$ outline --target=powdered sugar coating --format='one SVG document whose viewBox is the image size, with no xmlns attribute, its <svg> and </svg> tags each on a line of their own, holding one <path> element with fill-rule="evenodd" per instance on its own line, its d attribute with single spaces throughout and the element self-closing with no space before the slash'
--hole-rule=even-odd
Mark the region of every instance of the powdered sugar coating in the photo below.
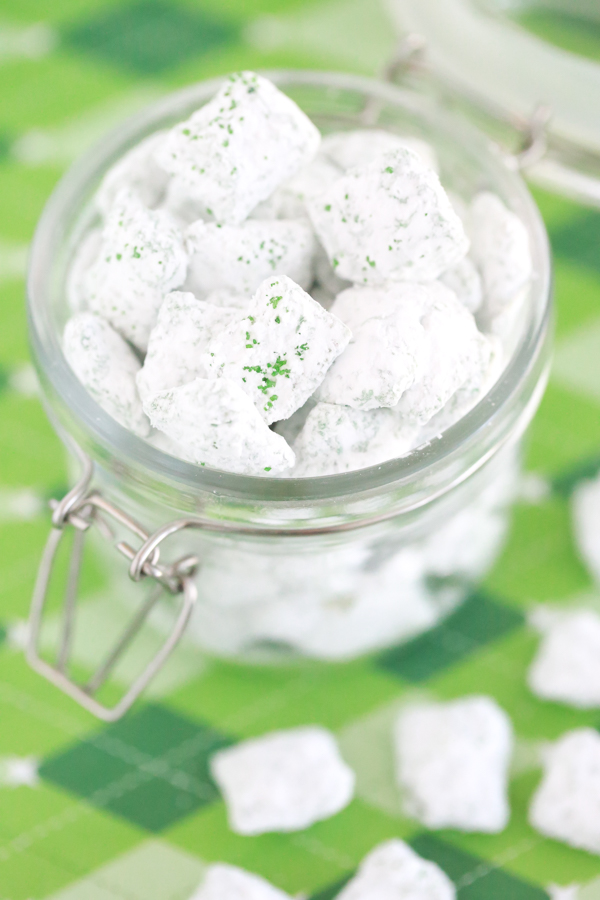
<svg viewBox="0 0 600 900">
<path fill-rule="evenodd" d="M 506 826 L 509 816 L 507 792 L 508 767 L 512 750 L 512 728 L 507 714 L 490 697 L 474 696 L 443 703 L 426 703 L 405 708 L 400 715 L 395 728 L 396 761 L 398 782 L 404 791 L 405 811 L 430 828 L 456 828 L 464 831 L 499 832 Z"/>
<path fill-rule="evenodd" d="M 71 318 L 66 325 L 63 338 L 63 348 L 67 361 L 79 379 L 102 408 L 121 424 L 142 437 L 149 433 L 149 423 L 143 412 L 136 386 L 136 376 L 140 368 L 139 360 L 121 336 L 102 318 L 92 313 L 82 312 Z"/>
<path fill-rule="evenodd" d="M 96 205 L 104 217 L 109 214 L 119 193 L 124 189 L 135 193 L 146 207 L 152 207 L 156 205 L 164 193 L 167 186 L 168 177 L 164 170 L 157 164 L 154 158 L 155 152 L 165 139 L 165 131 L 159 131 L 147 137 L 130 150 L 107 171 L 95 196 Z"/>
<path fill-rule="evenodd" d="M 200 885 L 189 900 L 291 900 L 290 896 L 272 885 L 260 876 L 248 872 L 240 868 L 224 863 L 215 863 L 208 867 Z"/>
<path fill-rule="evenodd" d="M 570 611 L 565 610 L 545 624 L 541 645 L 528 673 L 528 683 L 532 691 L 541 698 L 561 702 L 582 709 L 600 707 L 600 615 L 592 610 L 578 609 Z"/>
<path fill-rule="evenodd" d="M 421 158 L 424 165 L 438 173 L 440 167 L 434 150 L 428 143 L 421 139 L 409 136 L 402 136 L 379 129 L 359 129 L 349 131 L 332 133 L 325 136 L 321 143 L 321 154 L 344 171 L 357 166 L 362 166 L 371 162 L 381 153 L 399 148 L 409 149 Z"/>
<path fill-rule="evenodd" d="M 278 474 L 292 467 L 295 461 L 294 453 L 282 437 L 269 429 L 248 397 L 237 385 L 224 378 L 213 380 L 197 378 L 190 383 L 153 395 L 144 406 L 153 426 L 163 432 L 180 447 L 184 458 L 191 462 L 241 474 L 258 475 Z"/>
<path fill-rule="evenodd" d="M 530 805 L 529 820 L 532 826 L 544 835 L 596 854 L 600 854 L 600 734 L 593 728 L 581 728 L 566 733 L 559 740 L 546 750 L 543 777 Z"/>
<path fill-rule="evenodd" d="M 470 257 L 466 256 L 455 265 L 440 276 L 440 281 L 454 292 L 458 298 L 470 312 L 475 313 L 481 305 L 483 298 L 483 289 L 481 277 L 477 268 Z"/>
<path fill-rule="evenodd" d="M 406 843 L 396 838 L 376 846 L 361 863 L 358 872 L 337 896 L 335 900 L 454 900 L 456 893 L 455 887 L 443 870 L 434 863 L 423 859 Z"/>
<path fill-rule="evenodd" d="M 107 218 L 102 233 L 102 243 L 98 257 L 85 276 L 85 285 L 89 309 L 105 317 L 121 334 L 142 350 L 146 349 L 150 332 L 156 322 L 157 314 L 165 294 L 182 285 L 186 275 L 188 261 L 181 234 L 168 214 L 163 210 L 148 210 L 134 193 L 122 190 L 116 197 L 115 204 Z"/>
<path fill-rule="evenodd" d="M 302 220 L 279 220 L 269 221 L 249 220 L 238 226 L 221 225 L 199 221 L 190 226 L 186 233 L 186 245 L 190 258 L 190 263 L 186 287 L 198 296 L 203 296 L 215 290 L 226 290 L 239 295 L 252 295 L 264 279 L 284 273 L 303 288 L 308 289 L 313 281 L 313 259 L 316 248 L 315 237 L 308 223 Z"/>
<path fill-rule="evenodd" d="M 94 263 L 98 257 L 102 243 L 102 233 L 100 228 L 94 228 L 87 233 L 76 248 L 70 264 L 66 282 L 66 293 L 70 310 L 74 313 L 84 310 L 87 302 L 86 279 L 88 270 Z"/>
<path fill-rule="evenodd" d="M 265 78 L 250 72 L 241 72 L 228 77 L 215 98 L 170 131 L 156 157 L 161 166 L 187 184 L 191 192 L 220 223 L 240 224 L 256 205 L 267 198 L 281 184 L 315 156 L 320 142 L 319 131 L 297 105 Z"/>
<path fill-rule="evenodd" d="M 464 257 L 469 245 L 464 229 L 436 175 L 416 154 L 404 147 L 382 153 L 374 162 L 350 170 L 319 195 L 308 200 L 307 204 L 313 223 L 337 274 L 357 283 L 378 284 L 391 280 L 428 281 L 436 278 Z"/>
<path fill-rule="evenodd" d="M 212 757 L 210 765 L 211 773 L 223 793 L 227 807 L 230 826 L 235 833 L 251 835 L 274 831 L 289 832 L 303 829 L 318 821 L 328 818 L 343 809 L 353 797 L 355 778 L 354 773 L 341 758 L 334 736 L 326 729 L 316 726 L 305 726 L 285 731 L 279 731 L 248 740 L 219 752 Z"/>
<path fill-rule="evenodd" d="M 312 161 L 274 191 L 273 194 L 255 208 L 249 218 L 264 219 L 285 219 L 308 218 L 308 211 L 306 205 L 307 199 L 320 193 L 334 180 L 342 175 L 342 170 L 326 159 L 322 154 L 318 153 Z"/>
<path fill-rule="evenodd" d="M 215 376 L 222 376 L 235 382 L 252 398 L 265 421 L 269 423 L 286 418 L 305 403 L 320 383 L 332 362 L 345 348 L 351 336 L 349 329 L 336 317 L 329 313 L 290 279 L 284 276 L 266 279 L 259 287 L 248 308 L 248 315 L 225 330 L 210 346 L 205 358 L 208 371 Z"/>
<path fill-rule="evenodd" d="M 167 295 L 160 308 L 157 322 L 150 335 L 147 352 L 142 369 L 137 374 L 137 384 L 141 398 L 145 403 L 158 392 L 188 383 L 199 377 L 206 377 L 206 370 L 201 358 L 212 340 L 233 321 L 241 317 L 241 312 L 233 308 L 223 307 L 196 299 L 193 294 L 186 292 L 172 292 Z"/>
</svg>

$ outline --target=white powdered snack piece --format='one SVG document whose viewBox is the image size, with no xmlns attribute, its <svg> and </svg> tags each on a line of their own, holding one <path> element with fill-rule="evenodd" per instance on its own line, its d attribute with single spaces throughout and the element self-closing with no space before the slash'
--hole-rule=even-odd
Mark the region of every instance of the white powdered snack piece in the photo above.
<svg viewBox="0 0 600 900">
<path fill-rule="evenodd" d="M 357 874 L 342 890 L 337 896 L 335 900 L 454 900 L 456 893 L 454 885 L 439 866 L 418 856 L 409 845 L 399 839 L 393 839 L 379 845 L 370 852 L 361 863 Z"/>
<path fill-rule="evenodd" d="M 596 582 L 600 583 L 600 475 L 594 479 L 583 481 L 576 489 L 572 498 L 572 521 L 575 539 L 579 553 Z"/>
<path fill-rule="evenodd" d="M 159 311 L 157 324 L 151 332 L 144 364 L 137 376 L 137 384 L 141 399 L 145 404 L 155 393 L 191 382 L 198 377 L 207 377 L 206 369 L 201 360 L 201 356 L 207 349 L 211 341 L 233 321 L 240 318 L 242 314 L 239 309 L 223 307 L 196 299 L 193 294 L 186 292 L 173 292 L 167 295 Z"/>
<path fill-rule="evenodd" d="M 331 312 L 347 324 L 353 333 L 350 345 L 331 367 L 318 392 L 318 399 L 365 410 L 392 406 L 406 419 L 423 424 L 442 409 L 455 392 L 472 378 L 482 379 L 492 352 L 487 339 L 479 333 L 472 315 L 448 288 L 436 282 L 427 285 L 405 284 L 389 284 L 383 287 L 358 287 L 342 292 L 331 307 Z"/>
<path fill-rule="evenodd" d="M 581 709 L 600 707 L 600 615 L 592 610 L 580 609 L 571 611 L 565 610 L 545 624 L 541 645 L 528 673 L 528 683 L 533 693 L 542 698 L 565 703 Z"/>
<path fill-rule="evenodd" d="M 189 900 L 293 900 L 288 894 L 276 888 L 260 876 L 248 872 L 240 868 L 224 863 L 215 863 L 208 867 L 200 885 Z"/>
<path fill-rule="evenodd" d="M 255 475 L 275 475 L 291 468 L 295 461 L 295 455 L 284 439 L 269 429 L 248 396 L 235 384 L 224 378 L 213 380 L 198 378 L 190 383 L 156 394 L 146 403 L 145 408 L 153 426 L 167 435 L 182 450 L 183 458 L 198 465 L 206 465 L 240 474 Z"/>
<path fill-rule="evenodd" d="M 321 153 L 341 169 L 345 170 L 358 166 L 362 166 L 370 163 L 381 153 L 399 148 L 406 148 L 418 155 L 427 167 L 439 174 L 439 164 L 434 150 L 428 143 L 421 139 L 408 136 L 402 136 L 378 129 L 361 129 L 344 132 L 336 132 L 325 136 L 321 143 Z"/>
<path fill-rule="evenodd" d="M 308 218 L 308 211 L 306 205 L 307 199 L 320 193 L 342 174 L 342 170 L 335 166 L 319 153 L 308 165 L 304 167 L 295 175 L 275 190 L 271 196 L 260 204 L 251 212 L 250 219 L 285 219 Z"/>
<path fill-rule="evenodd" d="M 419 427 L 401 422 L 392 410 L 384 409 L 364 411 L 320 401 L 309 414 L 303 428 L 293 445 L 297 460 L 296 467 L 291 474 L 295 477 L 312 477 L 342 473 L 380 464 L 388 460 L 404 456 L 419 443 Z"/>
<path fill-rule="evenodd" d="M 545 751 L 544 776 L 530 804 L 529 819 L 532 826 L 544 835 L 596 854 L 600 854 L 600 734 L 593 728 L 582 728 L 568 732 Z"/>
<path fill-rule="evenodd" d="M 156 157 L 161 166 L 187 184 L 191 192 L 218 221 L 233 224 L 240 224 L 256 205 L 269 197 L 276 188 L 314 158 L 320 143 L 320 132 L 295 103 L 266 79 L 251 72 L 241 72 L 228 77 L 215 98 L 169 132 Z"/>
<path fill-rule="evenodd" d="M 154 158 L 155 152 L 165 139 L 166 132 L 160 131 L 147 137 L 131 149 L 107 171 L 95 196 L 96 205 L 103 216 L 108 216 L 120 191 L 124 189 L 134 192 L 145 206 L 152 207 L 158 203 L 167 188 L 168 175 L 156 162 Z"/>
<path fill-rule="evenodd" d="M 158 207 L 167 211 L 183 230 L 197 220 L 214 221 L 214 217 L 208 213 L 204 204 L 191 194 L 190 189 L 186 182 L 176 176 L 171 176 L 168 181 L 163 200 Z"/>
<path fill-rule="evenodd" d="M 284 273 L 303 288 L 308 290 L 313 280 L 313 259 L 316 249 L 316 240 L 308 222 L 301 220 L 275 220 L 271 221 L 249 220 L 239 226 L 221 225 L 199 221 L 190 226 L 186 234 L 186 245 L 190 259 L 189 269 L 186 287 L 198 296 L 204 296 L 215 290 L 226 290 L 239 295 L 252 295 L 264 279 Z"/>
<path fill-rule="evenodd" d="M 251 295 L 243 295 L 234 293 L 227 289 L 222 288 L 211 291 L 204 299 L 206 302 L 220 307 L 233 308 L 240 310 L 246 310 L 251 300 Z"/>
<path fill-rule="evenodd" d="M 454 292 L 458 298 L 470 312 L 475 313 L 481 305 L 483 298 L 483 288 L 480 274 L 472 260 L 467 256 L 440 276 L 440 281 Z"/>
<path fill-rule="evenodd" d="M 470 226 L 469 231 L 472 243 L 472 256 L 482 275 L 486 310 L 492 316 L 498 314 L 532 278 L 532 260 L 527 229 L 516 214 L 509 210 L 498 196 L 489 192 L 480 192 L 473 200 L 470 207 Z"/>
<path fill-rule="evenodd" d="M 165 294 L 182 285 L 185 279 L 188 261 L 181 234 L 168 214 L 163 210 L 148 210 L 132 192 L 122 191 L 118 195 L 103 229 L 101 249 L 97 261 L 86 273 L 85 284 L 89 308 L 108 320 L 116 330 L 142 350 L 146 349 L 149 335 L 156 322 L 157 314 Z"/>
<path fill-rule="evenodd" d="M 329 313 L 289 278 L 284 276 L 266 279 L 259 287 L 248 308 L 248 315 L 224 331 L 211 345 L 205 359 L 208 372 L 232 380 L 248 394 L 267 423 L 287 418 L 305 403 L 321 382 L 334 359 L 346 348 L 352 333 L 337 317 Z"/>
<path fill-rule="evenodd" d="M 66 324 L 63 339 L 63 348 L 66 359 L 81 382 L 102 408 L 118 422 L 140 436 L 146 436 L 149 431 L 149 423 L 143 412 L 136 386 L 136 375 L 140 368 L 140 363 L 132 350 L 118 333 L 103 319 L 93 313 L 83 312 L 71 318 Z"/>
<path fill-rule="evenodd" d="M 95 228 L 87 233 L 75 250 L 70 264 L 66 282 L 66 294 L 70 310 L 74 313 L 81 311 L 85 308 L 87 302 L 85 285 L 87 272 L 98 257 L 102 242 L 101 228 Z"/>
<path fill-rule="evenodd" d="M 406 812 L 430 828 L 454 828 L 465 831 L 499 832 L 506 826 L 509 816 L 507 792 L 508 770 L 513 743 L 511 722 L 505 712 L 488 696 L 472 696 L 444 703 L 426 703 L 405 708 L 399 716 L 395 731 L 397 779 L 404 792 L 404 805 Z"/>
<path fill-rule="evenodd" d="M 222 792 L 227 806 L 230 827 L 238 834 L 255 835 L 274 831 L 285 832 L 301 830 L 318 821 L 331 817 L 346 807 L 353 797 L 355 780 L 354 773 L 341 758 L 334 736 L 324 728 L 316 726 L 307 726 L 284 731 L 279 731 L 245 741 L 215 754 L 210 761 L 211 773 Z"/>
<path fill-rule="evenodd" d="M 434 280 L 465 256 L 470 246 L 462 224 L 450 203 L 437 175 L 411 150 L 398 148 L 381 154 L 374 162 L 350 170 L 307 204 L 314 226 L 338 275 L 358 283 L 379 284 L 391 280 L 426 281 Z"/>
<path fill-rule="evenodd" d="M 317 242 L 314 264 L 316 285 L 331 295 L 333 301 L 336 295 L 352 286 L 348 280 L 340 278 L 335 272 L 324 249 L 321 244 Z"/>
</svg>

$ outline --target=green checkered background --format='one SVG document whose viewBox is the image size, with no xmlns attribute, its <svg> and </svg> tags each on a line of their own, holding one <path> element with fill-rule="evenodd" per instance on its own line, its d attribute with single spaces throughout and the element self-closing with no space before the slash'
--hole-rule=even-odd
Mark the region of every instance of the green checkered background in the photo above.
<svg viewBox="0 0 600 900">
<path fill-rule="evenodd" d="M 580 712 L 535 699 L 525 687 L 525 674 L 538 642 L 525 617 L 534 602 L 599 603 L 598 595 L 574 548 L 570 525 L 570 495 L 577 482 L 600 467 L 600 214 L 547 195 L 537 194 L 555 248 L 558 313 L 557 354 L 550 386 L 532 429 L 527 450 L 528 489 L 515 509 L 511 533 L 502 557 L 477 593 L 443 625 L 408 644 L 362 662 L 328 667 L 248 668 L 205 659 L 185 643 L 148 695 L 123 722 L 105 727 L 28 670 L 22 653 L 29 596 L 49 522 L 45 502 L 65 488 L 63 452 L 41 409 L 27 352 L 23 279 L 28 241 L 50 191 L 68 164 L 107 128 L 162 93 L 188 82 L 243 67 L 314 67 L 376 73 L 394 46 L 393 29 L 374 0 L 0 0 L 0 593 L 0 900 L 186 900 L 209 861 L 223 860 L 256 871 L 296 897 L 331 899 L 372 846 L 395 835 L 407 839 L 423 856 L 437 861 L 456 883 L 460 900 L 542 898 L 549 883 L 585 883 L 585 898 L 600 897 L 600 858 L 542 838 L 527 825 L 527 805 L 539 779 L 538 746 L 575 726 L 600 726 L 600 712 Z M 394 782 L 389 732 L 398 707 L 410 694 L 447 699 L 473 692 L 488 692 L 511 714 L 518 738 L 511 785 L 512 816 L 508 828 L 498 836 L 467 835 L 452 831 L 430 833 L 403 816 Z M 216 748 L 272 729 L 316 722 L 333 729 L 358 777 L 357 797 L 343 812 L 298 834 L 239 837 L 228 830 L 224 805 L 208 773 L 207 758 Z M 99 575 L 85 579 L 83 621 L 95 636 L 119 610 Z M 599 56 L 600 36 L 566 21 L 558 30 L 538 15 L 529 26 Z"/>
</svg>

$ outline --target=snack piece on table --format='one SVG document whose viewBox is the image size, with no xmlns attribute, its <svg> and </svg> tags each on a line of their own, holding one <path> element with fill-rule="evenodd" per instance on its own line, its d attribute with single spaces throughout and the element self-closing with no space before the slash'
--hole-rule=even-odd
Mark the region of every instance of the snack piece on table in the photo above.
<svg viewBox="0 0 600 900">
<path fill-rule="evenodd" d="M 410 136 L 402 136 L 379 129 L 360 129 L 348 131 L 332 133 L 325 136 L 321 143 L 321 153 L 341 169 L 345 170 L 370 163 L 381 153 L 399 148 L 406 148 L 417 154 L 425 165 L 437 173 L 439 172 L 439 164 L 434 150 L 428 143 L 421 139 Z"/>
<path fill-rule="evenodd" d="M 405 455 L 419 443 L 420 429 L 415 425 L 404 423 L 390 409 L 360 410 L 341 405 L 319 402 L 309 414 L 301 431 L 292 445 L 298 461 L 292 475 L 296 477 L 311 477 L 341 473 L 376 465 Z"/>
<path fill-rule="evenodd" d="M 434 280 L 466 255 L 469 245 L 462 223 L 453 208 L 435 172 L 427 167 L 415 153 L 405 147 L 384 152 L 368 165 L 351 169 L 317 196 L 308 200 L 308 206 L 312 221 L 337 274 L 357 283 L 378 284 L 391 280 L 426 281 Z"/>
<path fill-rule="evenodd" d="M 579 553 L 596 582 L 600 583 L 600 475 L 593 479 L 585 480 L 576 488 L 572 498 L 572 520 L 574 535 Z"/>
<path fill-rule="evenodd" d="M 288 894 L 276 888 L 260 876 L 248 872 L 240 868 L 224 863 L 214 863 L 208 867 L 200 885 L 189 900 L 293 900 Z"/>
<path fill-rule="evenodd" d="M 128 191 L 122 191 L 116 197 L 115 204 L 107 218 L 102 233 L 102 244 L 96 261 L 90 268 L 85 277 L 87 300 L 90 309 L 107 319 L 116 330 L 142 350 L 146 349 L 150 332 L 155 325 L 159 309 L 166 294 L 182 285 L 185 279 L 188 261 L 181 234 L 168 213 L 161 210 L 148 210 L 136 195 Z"/>
<path fill-rule="evenodd" d="M 206 465 L 240 474 L 255 475 L 274 475 L 293 467 L 296 457 L 282 436 L 270 430 L 249 398 L 237 385 L 225 378 L 211 380 L 198 378 L 190 383 L 155 394 L 144 406 L 154 428 L 164 432 L 181 450 L 183 458 L 200 465 Z"/>
<path fill-rule="evenodd" d="M 247 316 L 225 329 L 211 345 L 204 357 L 209 373 L 232 380 L 248 394 L 267 423 L 287 418 L 305 403 L 321 382 L 334 359 L 346 348 L 352 333 L 337 317 L 328 312 L 289 278 L 283 276 L 264 279 L 249 305 Z"/>
<path fill-rule="evenodd" d="M 398 839 L 392 839 L 375 847 L 361 862 L 358 872 L 336 897 L 335 900 L 454 900 L 456 893 L 455 887 L 443 870 L 435 863 L 422 858 L 406 843 Z"/>
<path fill-rule="evenodd" d="M 239 309 L 220 306 L 197 299 L 191 292 L 173 292 L 167 295 L 160 308 L 157 322 L 150 335 L 147 352 L 142 368 L 136 377 L 141 400 L 146 403 L 155 393 L 191 382 L 198 377 L 206 377 L 206 371 L 200 357 L 215 336 L 233 321 L 240 318 L 242 314 Z"/>
<path fill-rule="evenodd" d="M 257 204 L 268 198 L 280 184 L 293 175 L 316 155 L 320 141 L 320 132 L 294 102 L 263 77 L 251 72 L 241 72 L 228 77 L 215 97 L 185 121 L 175 126 L 167 135 L 156 155 L 159 164 L 186 184 L 192 194 L 218 222 L 240 224 Z"/>
<path fill-rule="evenodd" d="M 472 696 L 444 703 L 425 703 L 404 708 L 397 721 L 395 731 L 396 769 L 398 782 L 404 792 L 404 810 L 430 828 L 456 828 L 464 831 L 499 832 L 506 826 L 509 816 L 507 792 L 508 770 L 513 743 L 511 722 L 505 712 L 488 696 Z"/>
<path fill-rule="evenodd" d="M 542 698 L 562 702 L 581 709 L 600 707 L 600 615 L 592 610 L 579 609 L 571 611 L 562 610 L 546 617 L 539 615 L 534 618 L 534 622 L 543 632 L 541 645 L 528 673 L 528 683 L 533 693 Z"/>
<path fill-rule="evenodd" d="M 483 298 L 483 288 L 480 274 L 472 260 L 467 255 L 454 266 L 443 273 L 440 277 L 440 281 L 454 292 L 458 298 L 470 312 L 475 313 L 481 305 Z"/>
<path fill-rule="evenodd" d="M 470 207 L 470 234 L 472 245 L 472 256 L 482 275 L 485 299 L 485 311 L 492 318 L 502 311 L 528 283 L 532 276 L 532 261 L 527 229 L 517 215 L 507 208 L 498 196 L 489 192 L 481 192 L 475 196 Z"/>
<path fill-rule="evenodd" d="M 147 137 L 130 150 L 107 171 L 96 193 L 95 202 L 102 215 L 107 216 L 110 212 L 120 191 L 124 189 L 134 192 L 145 206 L 152 207 L 158 203 L 167 188 L 168 175 L 157 163 L 154 158 L 155 152 L 164 140 L 166 132 L 160 131 Z"/>
<path fill-rule="evenodd" d="M 331 817 L 346 807 L 353 797 L 355 780 L 354 773 L 342 759 L 333 735 L 323 727 L 305 726 L 285 731 L 278 731 L 245 741 L 215 754 L 210 761 L 211 774 L 221 790 L 227 806 L 230 827 L 238 834 L 255 835 L 273 831 L 285 832 L 301 830 L 318 821 Z"/>
<path fill-rule="evenodd" d="M 408 419 L 423 424 L 442 408 L 457 390 L 471 378 L 480 377 L 488 364 L 491 352 L 488 341 L 478 330 L 471 314 L 450 290 L 437 282 L 424 285 L 397 283 L 384 286 L 351 288 L 338 295 L 330 310 L 349 326 L 353 335 L 349 346 L 330 368 L 318 392 L 319 400 L 367 410 L 383 407 L 394 407 Z"/>
<path fill-rule="evenodd" d="M 126 342 L 105 320 L 93 313 L 83 312 L 71 318 L 66 324 L 63 339 L 64 354 L 69 364 L 81 382 L 102 408 L 122 425 L 140 436 L 146 436 L 149 431 L 149 423 L 142 409 L 136 386 L 136 376 L 140 368 L 139 360 Z"/>
<path fill-rule="evenodd" d="M 568 732 L 546 750 L 543 777 L 530 805 L 529 820 L 532 826 L 543 835 L 595 854 L 600 854 L 600 734 L 593 728 L 582 728 Z"/>
<path fill-rule="evenodd" d="M 186 245 L 190 259 L 186 287 L 198 296 L 204 296 L 214 290 L 223 289 L 242 295 L 252 295 L 264 279 L 284 273 L 304 289 L 309 288 L 313 280 L 313 259 L 316 248 L 316 241 L 309 223 L 303 220 L 275 220 L 271 221 L 249 220 L 238 226 L 221 225 L 199 221 L 191 225 L 186 232 Z"/>
</svg>

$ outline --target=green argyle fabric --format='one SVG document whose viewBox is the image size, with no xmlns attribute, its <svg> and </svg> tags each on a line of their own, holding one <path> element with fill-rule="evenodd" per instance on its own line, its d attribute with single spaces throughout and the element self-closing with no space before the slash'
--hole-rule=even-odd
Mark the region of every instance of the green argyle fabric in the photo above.
<svg viewBox="0 0 600 900">
<path fill-rule="evenodd" d="M 527 450 L 528 489 L 514 511 L 511 533 L 502 557 L 479 590 L 441 626 L 406 645 L 353 664 L 280 668 L 244 667 L 205 659 L 184 643 L 144 701 L 121 723 L 103 726 L 27 668 L 22 652 L 30 593 L 49 524 L 47 500 L 64 492 L 67 480 L 61 448 L 39 403 L 27 348 L 23 280 L 28 245 L 39 214 L 60 174 L 90 143 L 127 114 L 174 87 L 239 68 L 310 67 L 376 73 L 394 45 L 393 29 L 374 0 L 0 0 L 0 599 L 0 900 L 187 900 L 209 861 L 226 861 L 259 873 L 296 898 L 333 899 L 364 856 L 376 843 L 395 836 L 407 839 L 420 854 L 439 863 L 457 885 L 459 900 L 534 900 L 545 897 L 548 884 L 583 883 L 586 898 L 600 897 L 600 858 L 542 838 L 527 823 L 528 802 L 540 778 L 536 748 L 573 727 L 600 726 L 600 712 L 580 712 L 533 698 L 524 679 L 539 639 L 527 624 L 527 611 L 537 602 L 598 603 L 600 597 L 573 546 L 569 503 L 574 486 L 600 468 L 600 214 L 547 195 L 537 195 L 554 244 L 558 315 L 556 359 L 550 385 L 530 434 Z M 499 836 L 466 835 L 452 830 L 430 833 L 403 815 L 394 779 L 389 733 L 398 705 L 411 695 L 451 698 L 474 692 L 491 694 L 511 715 L 517 736 L 509 826 Z M 341 813 L 298 834 L 240 837 L 229 831 L 223 802 L 209 774 L 208 759 L 213 750 L 268 730 L 318 722 L 337 733 L 344 756 L 357 772 L 357 798 Z M 84 576 L 81 622 L 95 636 L 121 615 L 98 571 Z M 588 56 L 591 34 L 580 34 Z"/>
</svg>

